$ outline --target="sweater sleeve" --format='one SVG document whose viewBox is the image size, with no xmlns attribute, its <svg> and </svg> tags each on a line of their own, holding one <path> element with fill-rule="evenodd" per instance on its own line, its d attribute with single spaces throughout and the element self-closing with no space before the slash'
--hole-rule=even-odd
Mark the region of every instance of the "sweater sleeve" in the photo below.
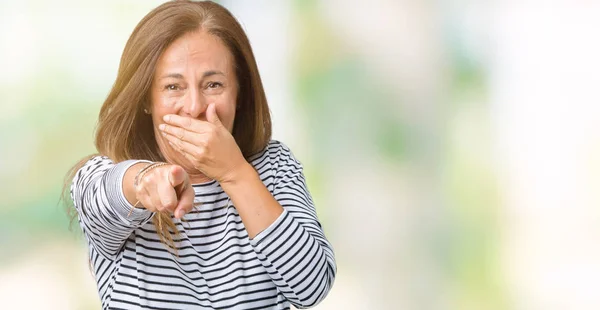
<svg viewBox="0 0 600 310">
<path fill-rule="evenodd" d="M 275 178 L 273 196 L 282 206 L 284 210 L 280 217 L 266 229 L 257 235 L 251 242 L 254 247 L 259 259 L 270 275 L 278 288 L 293 305 L 298 308 L 308 308 L 316 305 L 327 295 L 333 284 L 336 272 L 336 264 L 333 250 L 331 245 L 326 238 L 317 217 L 312 198 L 307 188 L 301 165 L 287 148 L 281 143 L 279 161 Z"/>
<path fill-rule="evenodd" d="M 145 161 L 128 160 L 115 164 L 106 156 L 96 156 L 85 163 L 83 167 L 78 170 L 71 184 L 71 197 L 77 211 L 79 223 L 88 242 L 98 253 L 108 259 L 114 259 L 127 239 L 135 229 L 147 222 L 152 217 L 153 213 L 145 209 L 135 208 L 128 202 L 123 193 L 122 185 L 124 175 L 127 169 L 136 163 Z"/>
</svg>

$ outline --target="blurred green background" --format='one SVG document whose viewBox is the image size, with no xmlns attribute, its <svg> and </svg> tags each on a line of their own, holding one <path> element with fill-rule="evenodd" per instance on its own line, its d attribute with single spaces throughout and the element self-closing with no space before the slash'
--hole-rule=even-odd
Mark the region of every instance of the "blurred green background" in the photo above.
<svg viewBox="0 0 600 310">
<path fill-rule="evenodd" d="M 318 212 L 338 259 L 338 276 L 329 297 L 316 309 L 600 309 L 600 210 L 600 93 L 600 41 L 597 34 L 600 24 L 600 3 L 576 2 L 437 1 L 315 1 L 289 1 L 220 1 L 240 20 L 253 46 L 273 114 L 274 138 L 286 143 L 303 163 Z M 81 158 L 94 152 L 93 133 L 98 111 L 115 78 L 123 46 L 138 21 L 161 1 L 38 1 L 0 1 L 0 197 L 0 299 L 6 309 L 99 309 L 95 286 L 87 265 L 86 247 L 76 222 L 70 232 L 69 220 L 59 199 L 66 171 Z"/>
</svg>

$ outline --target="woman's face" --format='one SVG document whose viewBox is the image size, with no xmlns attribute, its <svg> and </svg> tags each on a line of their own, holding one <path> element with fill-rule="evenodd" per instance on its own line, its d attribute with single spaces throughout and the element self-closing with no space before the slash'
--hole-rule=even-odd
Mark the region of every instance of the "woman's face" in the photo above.
<svg viewBox="0 0 600 310">
<path fill-rule="evenodd" d="M 219 120 L 232 133 L 235 116 L 238 88 L 237 80 L 234 69 L 233 57 L 228 49 L 219 38 L 200 30 L 186 34 L 174 41 L 164 52 L 158 60 L 151 90 L 151 112 L 155 136 L 160 150 L 167 161 L 179 164 L 186 168 L 193 169 L 185 157 L 171 147 L 167 141 L 160 133 L 158 126 L 163 123 L 163 116 L 170 114 L 176 114 L 201 120 L 206 121 L 206 109 L 210 103 L 214 103 Z"/>
</svg>

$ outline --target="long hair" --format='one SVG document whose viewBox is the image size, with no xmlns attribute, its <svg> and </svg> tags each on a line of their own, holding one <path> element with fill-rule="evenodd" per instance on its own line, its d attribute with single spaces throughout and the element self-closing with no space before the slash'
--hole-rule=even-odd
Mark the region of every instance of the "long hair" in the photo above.
<svg viewBox="0 0 600 310">
<path fill-rule="evenodd" d="M 107 156 L 116 163 L 131 159 L 142 159 L 154 161 L 165 161 L 157 144 L 151 117 L 142 111 L 150 106 L 149 93 L 158 59 L 169 45 L 184 34 L 199 30 L 205 31 L 221 39 L 233 56 L 236 76 L 239 87 L 237 102 L 238 109 L 235 117 L 232 134 L 246 159 L 264 149 L 271 138 L 271 120 L 266 98 L 256 63 L 248 38 L 239 23 L 229 11 L 220 5 L 212 2 L 198 2 L 183 0 L 166 2 L 154 9 L 139 22 L 127 42 L 122 55 L 116 80 L 109 94 L 101 107 L 95 135 L 95 144 L 98 154 Z M 160 240 L 175 250 L 172 233 L 179 233 L 169 214 L 157 213 L 153 218 Z M 69 197 L 69 186 L 75 174 L 93 154 L 87 157 L 77 163 L 68 173 L 64 183 L 63 198 Z M 68 207 L 72 220 L 77 215 L 72 205 Z"/>
</svg>

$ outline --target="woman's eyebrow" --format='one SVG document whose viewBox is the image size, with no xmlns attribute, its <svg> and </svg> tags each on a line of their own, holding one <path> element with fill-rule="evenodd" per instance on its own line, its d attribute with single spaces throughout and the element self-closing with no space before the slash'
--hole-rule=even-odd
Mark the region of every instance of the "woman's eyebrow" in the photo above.
<svg viewBox="0 0 600 310">
<path fill-rule="evenodd" d="M 222 72 L 217 70 L 210 70 L 204 72 L 202 77 L 205 78 L 214 75 L 221 75 L 225 76 L 226 75 Z M 169 73 L 160 77 L 160 79 L 171 78 L 179 79 L 183 79 L 184 78 L 182 74 L 178 73 Z"/>
<path fill-rule="evenodd" d="M 208 70 L 210 71 L 205 71 L 203 75 L 203 79 L 204 78 L 214 75 L 222 75 L 226 76 L 225 75 L 223 72 L 215 70 Z"/>
<path fill-rule="evenodd" d="M 169 73 L 164 75 L 159 79 L 172 78 L 179 79 L 183 79 L 183 75 L 179 73 Z"/>
</svg>

